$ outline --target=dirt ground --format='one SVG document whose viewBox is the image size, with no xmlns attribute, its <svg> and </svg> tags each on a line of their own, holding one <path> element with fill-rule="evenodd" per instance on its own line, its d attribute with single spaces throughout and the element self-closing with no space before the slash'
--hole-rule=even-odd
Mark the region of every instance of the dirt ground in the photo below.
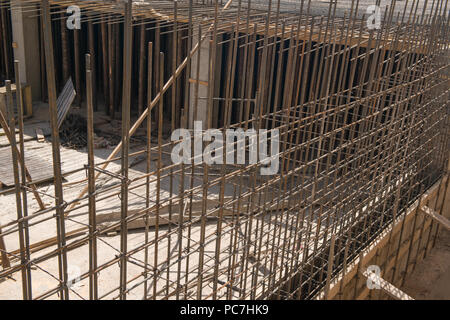
<svg viewBox="0 0 450 320">
<path fill-rule="evenodd" d="M 439 232 L 439 236 L 436 242 L 436 246 L 429 252 L 424 260 L 417 264 L 415 270 L 409 275 L 407 277 L 404 285 L 401 289 L 415 299 L 419 300 L 450 300 L 450 231 L 441 228 Z"/>
</svg>

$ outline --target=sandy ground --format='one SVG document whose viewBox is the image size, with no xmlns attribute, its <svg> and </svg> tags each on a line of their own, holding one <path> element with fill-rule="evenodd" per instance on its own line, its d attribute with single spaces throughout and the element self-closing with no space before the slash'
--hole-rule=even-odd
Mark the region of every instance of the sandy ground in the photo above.
<svg viewBox="0 0 450 320">
<path fill-rule="evenodd" d="M 439 236 L 436 242 L 436 246 L 432 249 L 424 260 L 417 264 L 415 270 L 409 275 L 407 277 L 404 285 L 401 289 L 411 296 L 416 299 L 425 300 L 439 299 L 440 300 L 450 300 L 450 231 L 442 229 L 440 229 Z"/>
</svg>

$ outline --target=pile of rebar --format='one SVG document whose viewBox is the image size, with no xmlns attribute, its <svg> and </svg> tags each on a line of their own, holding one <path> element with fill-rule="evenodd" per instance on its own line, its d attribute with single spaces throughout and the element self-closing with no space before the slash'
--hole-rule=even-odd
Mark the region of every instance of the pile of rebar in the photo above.
<svg viewBox="0 0 450 320">
<path fill-rule="evenodd" d="M 14 219 L 0 225 L 0 238 L 16 238 L 17 249 L 0 248 L 9 261 L 0 272 L 0 288 L 18 273 L 23 277 L 13 287 L 22 289 L 24 299 L 68 298 L 85 299 L 281 299 L 311 299 L 395 219 L 404 214 L 409 205 L 445 174 L 449 155 L 449 15 L 448 0 L 390 2 L 385 7 L 379 2 L 380 24 L 371 28 L 365 1 L 332 1 L 324 10 L 318 10 L 315 1 L 250 0 L 208 1 L 167 1 L 120 2 L 24 0 L 21 8 L 35 11 L 42 24 L 42 48 L 45 53 L 45 84 L 49 104 L 54 179 L 49 191 L 34 185 L 26 175 L 23 140 L 10 135 L 16 174 L 15 189 L 17 213 Z M 261 175 L 264 163 L 212 164 L 199 163 L 192 157 L 185 163 L 171 163 L 170 154 L 177 142 L 166 139 L 164 133 L 183 128 L 194 134 L 194 120 L 202 121 L 204 138 L 207 129 L 279 130 L 278 170 L 272 175 Z M 75 80 L 79 103 L 84 100 L 87 122 L 87 158 L 72 173 L 86 171 L 86 178 L 77 185 L 77 193 L 70 193 L 70 185 L 63 182 L 56 108 L 57 89 L 71 75 Z M 116 118 L 121 111 L 122 140 L 105 160 L 94 157 L 94 105 Z M 82 29 L 68 30 L 60 21 L 69 5 L 80 5 Z M 130 137 L 138 130 L 145 130 L 147 139 L 141 150 L 130 150 Z M 144 155 L 146 164 L 140 173 L 130 170 L 130 163 Z M 12 99 L 7 99 L 10 131 L 15 127 Z M 44 225 L 52 226 L 43 240 L 33 242 Z M 23 132 L 20 103 L 18 98 L 18 131 Z M 69 273 L 74 264 L 80 267 L 75 282 Z M 35 211 L 27 208 L 37 200 L 41 207 Z M 51 286 L 40 288 L 44 275 Z M 2 10 L 15 10 L 3 1 Z M 41 197 L 53 203 L 44 207 Z"/>
</svg>

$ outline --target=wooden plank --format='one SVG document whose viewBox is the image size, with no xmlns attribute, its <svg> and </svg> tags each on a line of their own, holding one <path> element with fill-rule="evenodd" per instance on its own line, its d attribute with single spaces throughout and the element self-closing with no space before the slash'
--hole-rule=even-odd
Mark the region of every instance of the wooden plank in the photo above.
<svg viewBox="0 0 450 320">
<path fill-rule="evenodd" d="M 45 140 L 45 138 L 43 132 L 41 128 L 37 128 L 35 129 L 37 141 L 40 142 L 44 142 Z"/>
<path fill-rule="evenodd" d="M 450 221 L 446 218 L 427 206 L 423 206 L 420 210 L 428 215 L 443 226 L 448 230 L 450 230 Z"/>
</svg>

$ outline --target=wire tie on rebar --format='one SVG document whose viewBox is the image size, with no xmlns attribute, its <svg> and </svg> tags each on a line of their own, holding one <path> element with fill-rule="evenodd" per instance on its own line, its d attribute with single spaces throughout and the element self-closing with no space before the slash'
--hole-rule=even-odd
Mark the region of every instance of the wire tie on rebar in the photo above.
<svg viewBox="0 0 450 320">
<path fill-rule="evenodd" d="M 61 205 L 53 207 L 54 209 L 58 209 L 59 208 L 63 210 L 67 208 L 68 204 L 64 199 L 62 204 L 61 202 Z M 56 213 L 55 214 L 54 212 L 53 217 L 57 217 L 60 215 Z"/>
</svg>

